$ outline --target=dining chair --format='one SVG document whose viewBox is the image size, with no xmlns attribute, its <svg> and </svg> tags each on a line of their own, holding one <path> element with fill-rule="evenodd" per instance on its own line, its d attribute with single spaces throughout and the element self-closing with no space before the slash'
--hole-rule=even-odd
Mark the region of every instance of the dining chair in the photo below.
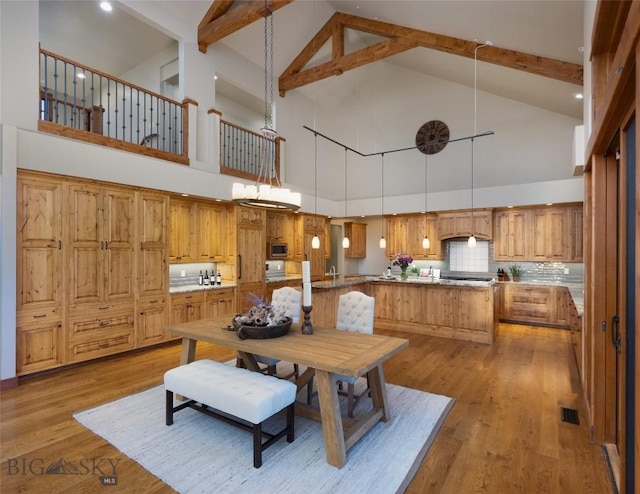
<svg viewBox="0 0 640 494">
<path fill-rule="evenodd" d="M 339 297 L 336 326 L 337 330 L 342 330 L 369 334 L 373 333 L 375 303 L 375 298 L 358 291 L 351 291 Z M 353 417 L 354 410 L 360 399 L 369 394 L 370 390 L 368 379 L 366 389 L 360 393 L 356 395 L 354 390 L 357 377 L 341 375 L 336 375 L 336 379 L 342 388 L 342 383 L 347 383 L 347 392 L 345 393 L 340 389 L 339 394 L 347 396 L 347 413 L 349 417 Z M 313 380 L 308 385 L 307 400 L 310 404 L 313 392 Z"/>
<path fill-rule="evenodd" d="M 285 315 L 292 318 L 292 323 L 296 324 L 300 322 L 301 307 L 302 299 L 302 292 L 291 287 L 282 287 L 273 291 L 271 304 L 276 310 L 284 309 Z M 280 360 L 255 354 L 255 358 L 258 363 L 266 366 L 266 373 L 274 376 L 277 372 L 276 365 Z M 298 365 L 294 363 L 294 372 L 286 377 L 287 379 L 293 376 L 297 378 L 299 374 L 298 369 Z"/>
</svg>

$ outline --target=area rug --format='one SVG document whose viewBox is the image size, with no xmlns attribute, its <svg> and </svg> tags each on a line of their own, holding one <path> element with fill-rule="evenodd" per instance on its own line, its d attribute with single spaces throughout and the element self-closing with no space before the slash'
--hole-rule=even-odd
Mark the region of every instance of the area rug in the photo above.
<svg viewBox="0 0 640 494">
<path fill-rule="evenodd" d="M 164 411 L 165 391 L 163 385 L 73 415 L 77 420 L 180 493 L 306 493 L 377 494 L 403 492 L 411 481 L 454 402 L 451 398 L 393 385 L 387 385 L 392 421 L 378 423 L 347 452 L 347 464 L 341 469 L 327 465 L 321 423 L 296 415 L 296 435 L 293 444 L 282 439 L 263 453 L 263 466 L 259 469 L 253 468 L 252 437 L 250 433 L 190 409 L 176 412 L 173 426 L 166 426 Z M 358 408 L 367 409 L 368 402 L 364 401 Z"/>
</svg>

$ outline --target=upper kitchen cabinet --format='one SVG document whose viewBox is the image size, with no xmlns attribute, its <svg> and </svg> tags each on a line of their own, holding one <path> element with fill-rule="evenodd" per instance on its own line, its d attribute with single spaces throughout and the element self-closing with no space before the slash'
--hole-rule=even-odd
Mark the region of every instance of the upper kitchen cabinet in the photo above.
<svg viewBox="0 0 640 494">
<path fill-rule="evenodd" d="M 531 214 L 531 225 L 532 229 L 531 246 L 531 258 L 534 260 L 569 260 L 569 242 L 570 238 L 569 229 L 569 213 L 567 208 L 554 208 L 550 209 L 533 210 Z"/>
<path fill-rule="evenodd" d="M 495 260 L 528 260 L 528 254 L 529 212 L 520 210 L 508 209 L 510 210 L 496 212 L 494 222 L 494 256 Z"/>
<path fill-rule="evenodd" d="M 469 210 L 438 213 L 438 231 L 440 240 L 459 237 L 469 237 L 472 233 L 476 238 L 488 240 L 493 239 L 492 224 L 492 214 L 491 210 L 477 209 Z"/>
<path fill-rule="evenodd" d="M 288 235 L 289 231 L 288 224 L 288 215 L 283 212 L 274 212 L 268 211 L 266 215 L 266 237 L 268 242 L 280 242 L 285 243 L 289 241 Z"/>
<path fill-rule="evenodd" d="M 430 259 L 434 260 L 443 259 L 441 245 L 437 228 L 438 220 L 435 214 L 430 213 L 408 216 L 407 234 L 408 236 L 407 243 L 407 252 L 413 259 Z M 428 237 L 430 245 L 428 249 L 423 248 L 423 242 L 425 235 Z"/>
<path fill-rule="evenodd" d="M 324 240 L 325 224 L 326 219 L 322 216 L 310 215 L 303 215 L 303 222 L 304 227 L 303 238 L 304 259 L 310 261 L 311 277 L 312 281 L 323 281 L 325 273 L 325 244 Z M 319 236 L 320 246 L 317 250 L 311 247 L 312 240 L 315 235 Z"/>
<path fill-rule="evenodd" d="M 198 202 L 196 205 L 196 232 L 195 236 L 196 240 L 196 261 L 205 262 L 226 262 L 227 253 L 225 239 L 229 214 L 226 206 L 216 202 L 212 203 Z"/>
<path fill-rule="evenodd" d="M 134 191 L 126 188 L 109 188 L 82 183 L 72 183 L 68 186 L 66 210 L 68 221 L 68 244 L 69 294 L 68 303 L 72 306 L 84 303 L 122 301 L 132 302 L 134 297 L 134 260 L 135 196 Z"/>
<path fill-rule="evenodd" d="M 494 220 L 495 228 L 494 259 L 499 260 L 562 261 L 577 262 L 582 262 L 582 204 L 577 204 L 531 208 L 515 208 L 496 211 Z"/>
<path fill-rule="evenodd" d="M 386 225 L 386 256 L 389 260 L 395 258 L 397 254 L 408 253 L 408 242 L 409 220 L 408 216 L 401 216 L 390 216 L 385 219 Z"/>
<path fill-rule="evenodd" d="M 169 258 L 170 262 L 194 262 L 195 255 L 193 251 L 195 246 L 194 235 L 195 237 L 195 204 L 191 201 L 171 198 L 169 212 Z"/>
<path fill-rule="evenodd" d="M 344 228 L 345 234 L 350 240 L 350 244 L 349 248 L 345 249 L 345 257 L 350 258 L 366 258 L 366 224 L 353 222 L 344 222 Z"/>
</svg>

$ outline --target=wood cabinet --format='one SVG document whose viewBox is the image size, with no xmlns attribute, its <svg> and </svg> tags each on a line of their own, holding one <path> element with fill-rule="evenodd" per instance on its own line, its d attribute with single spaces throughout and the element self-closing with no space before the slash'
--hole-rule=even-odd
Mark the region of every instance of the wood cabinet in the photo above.
<svg viewBox="0 0 640 494">
<path fill-rule="evenodd" d="M 121 307 L 115 305 L 104 305 L 97 309 L 88 311 L 82 310 L 70 315 L 67 327 L 67 334 L 66 363 L 74 363 L 101 357 L 133 349 L 135 345 L 134 330 L 134 313 L 132 307 Z"/>
<path fill-rule="evenodd" d="M 188 322 L 197 321 L 203 318 L 204 291 L 202 290 L 192 292 L 173 294 L 171 296 L 171 311 L 170 324 L 173 325 Z"/>
<path fill-rule="evenodd" d="M 289 260 L 301 262 L 304 258 L 304 219 L 303 215 L 298 214 L 293 216 L 289 219 L 288 228 L 291 233 L 291 239 L 289 242 L 289 249 L 286 259 Z"/>
<path fill-rule="evenodd" d="M 67 185 L 66 214 L 68 221 L 68 278 L 69 282 L 68 297 L 68 305 L 73 306 L 90 303 L 109 302 L 120 300 L 132 302 L 134 297 L 134 258 L 135 200 L 133 190 L 122 188 L 108 188 L 82 183 L 72 183 Z"/>
<path fill-rule="evenodd" d="M 366 224 L 353 222 L 344 222 L 344 230 L 345 234 L 350 240 L 350 246 L 344 252 L 346 258 L 366 258 Z"/>
<path fill-rule="evenodd" d="M 329 218 L 325 218 L 324 227 L 324 249 L 325 259 L 329 259 L 331 256 L 331 223 Z"/>
<path fill-rule="evenodd" d="M 386 256 L 389 259 L 394 259 L 397 254 L 407 253 L 409 245 L 408 246 L 409 216 L 390 216 L 385 219 L 386 225 L 386 241 L 387 239 Z"/>
<path fill-rule="evenodd" d="M 569 306 L 570 300 L 570 295 L 566 287 L 560 286 L 538 285 L 531 285 L 516 283 L 505 283 L 504 287 L 504 308 L 500 317 L 506 321 L 517 323 L 535 324 L 565 328 L 569 328 L 570 318 Z"/>
<path fill-rule="evenodd" d="M 289 240 L 288 235 L 288 217 L 287 213 L 281 212 L 272 212 L 270 211 L 266 213 L 266 235 L 267 241 L 278 242 L 286 242 Z"/>
<path fill-rule="evenodd" d="M 17 184 L 17 204 L 16 267 L 17 285 L 16 304 L 17 330 L 16 339 L 17 375 L 48 369 L 61 365 L 63 361 L 62 334 L 63 304 L 64 296 L 62 287 L 63 283 L 62 256 L 64 244 L 63 240 L 62 193 L 62 181 L 39 176 L 19 173 Z"/>
<path fill-rule="evenodd" d="M 382 329 L 399 329 L 405 331 L 442 337 L 487 343 L 492 343 L 497 333 L 497 318 L 494 312 L 494 290 L 493 286 L 483 287 L 473 287 L 453 285 L 445 285 L 436 283 L 417 284 L 375 281 L 371 283 L 371 291 L 376 299 L 375 325 Z"/>
<path fill-rule="evenodd" d="M 494 260 L 524 260 L 528 259 L 528 252 L 529 216 L 528 211 L 512 210 L 496 212 L 494 223 L 495 227 L 494 238 Z"/>
<path fill-rule="evenodd" d="M 582 204 L 576 204 L 530 208 L 517 208 L 496 211 L 494 219 L 494 260 L 568 261 L 573 262 L 581 262 L 583 257 L 582 248 L 583 239 L 582 232 Z"/>
<path fill-rule="evenodd" d="M 569 260 L 573 262 L 583 262 L 583 244 L 584 240 L 583 233 L 583 207 L 582 205 L 569 208 L 569 226 L 570 230 L 569 235 Z"/>
<path fill-rule="evenodd" d="M 265 229 L 266 215 L 264 210 L 240 206 L 236 208 L 236 216 L 237 258 L 236 262 L 238 290 L 236 306 L 240 312 L 253 305 L 245 300 L 246 296 L 251 292 L 263 298 L 265 290 L 265 272 L 266 254 L 265 250 L 266 238 Z"/>
<path fill-rule="evenodd" d="M 468 237 L 473 233 L 476 238 L 481 239 L 489 240 L 493 238 L 492 224 L 492 211 L 483 209 L 475 209 L 473 210 L 465 210 L 450 212 L 440 212 L 437 214 L 438 218 L 438 235 L 441 240 L 450 238 L 463 237 Z"/>
<path fill-rule="evenodd" d="M 167 195 L 153 192 L 140 191 L 137 198 L 138 207 L 137 220 L 137 229 L 139 246 L 138 259 L 138 297 L 157 297 L 166 295 L 168 291 L 168 273 L 167 230 L 169 200 Z"/>
<path fill-rule="evenodd" d="M 437 223 L 437 216 L 434 214 L 420 214 L 416 215 L 408 216 L 407 233 L 407 253 L 414 259 L 420 260 L 423 259 L 443 259 L 441 244 L 438 236 Z M 429 238 L 430 246 L 427 250 L 423 248 L 423 242 L 425 235 Z"/>
<path fill-rule="evenodd" d="M 163 331 L 169 324 L 169 304 L 166 296 L 152 297 L 142 298 L 138 303 L 136 326 L 136 347 L 143 347 L 176 338 Z"/>
<path fill-rule="evenodd" d="M 168 249 L 170 262 L 194 262 L 195 234 L 195 203 L 191 201 L 171 198 L 169 213 L 169 242 Z"/>
<path fill-rule="evenodd" d="M 325 265 L 324 242 L 324 232 L 325 218 L 321 216 L 310 215 L 306 215 L 302 218 L 304 223 L 303 242 L 304 255 L 302 259 L 310 261 L 311 281 L 323 281 L 326 270 Z M 320 242 L 320 249 L 313 249 L 311 245 L 314 235 L 318 235 Z"/>
<path fill-rule="evenodd" d="M 203 314 L 204 318 L 213 318 L 222 315 L 235 313 L 235 290 L 232 288 L 224 288 L 226 289 L 205 290 L 204 309 Z"/>
<path fill-rule="evenodd" d="M 563 208 L 559 209 L 556 208 L 552 209 L 547 209 L 535 210 L 531 212 L 531 259 L 536 260 L 565 260 L 569 259 L 569 247 L 568 210 Z"/>
<path fill-rule="evenodd" d="M 196 245 L 196 260 L 202 262 L 226 262 L 227 257 L 225 235 L 227 230 L 228 214 L 226 207 L 216 203 L 197 202 L 195 206 L 195 214 L 196 218 L 195 223 L 196 229 L 195 233 Z"/>
</svg>

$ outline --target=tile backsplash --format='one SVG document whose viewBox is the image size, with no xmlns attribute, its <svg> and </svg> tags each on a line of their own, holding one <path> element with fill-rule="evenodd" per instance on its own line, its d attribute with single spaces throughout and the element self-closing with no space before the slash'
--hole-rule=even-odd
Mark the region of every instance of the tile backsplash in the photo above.
<svg viewBox="0 0 640 494">
<path fill-rule="evenodd" d="M 206 271 L 211 277 L 211 274 L 216 272 L 216 263 L 186 263 L 182 264 L 169 264 L 169 287 L 177 287 L 189 285 L 197 285 L 200 272 L 204 275 Z"/>
<path fill-rule="evenodd" d="M 489 241 L 477 240 L 476 248 L 469 248 L 467 241 L 456 240 L 448 242 L 448 247 L 447 251 L 449 259 L 449 271 L 476 272 L 489 272 Z"/>
</svg>

